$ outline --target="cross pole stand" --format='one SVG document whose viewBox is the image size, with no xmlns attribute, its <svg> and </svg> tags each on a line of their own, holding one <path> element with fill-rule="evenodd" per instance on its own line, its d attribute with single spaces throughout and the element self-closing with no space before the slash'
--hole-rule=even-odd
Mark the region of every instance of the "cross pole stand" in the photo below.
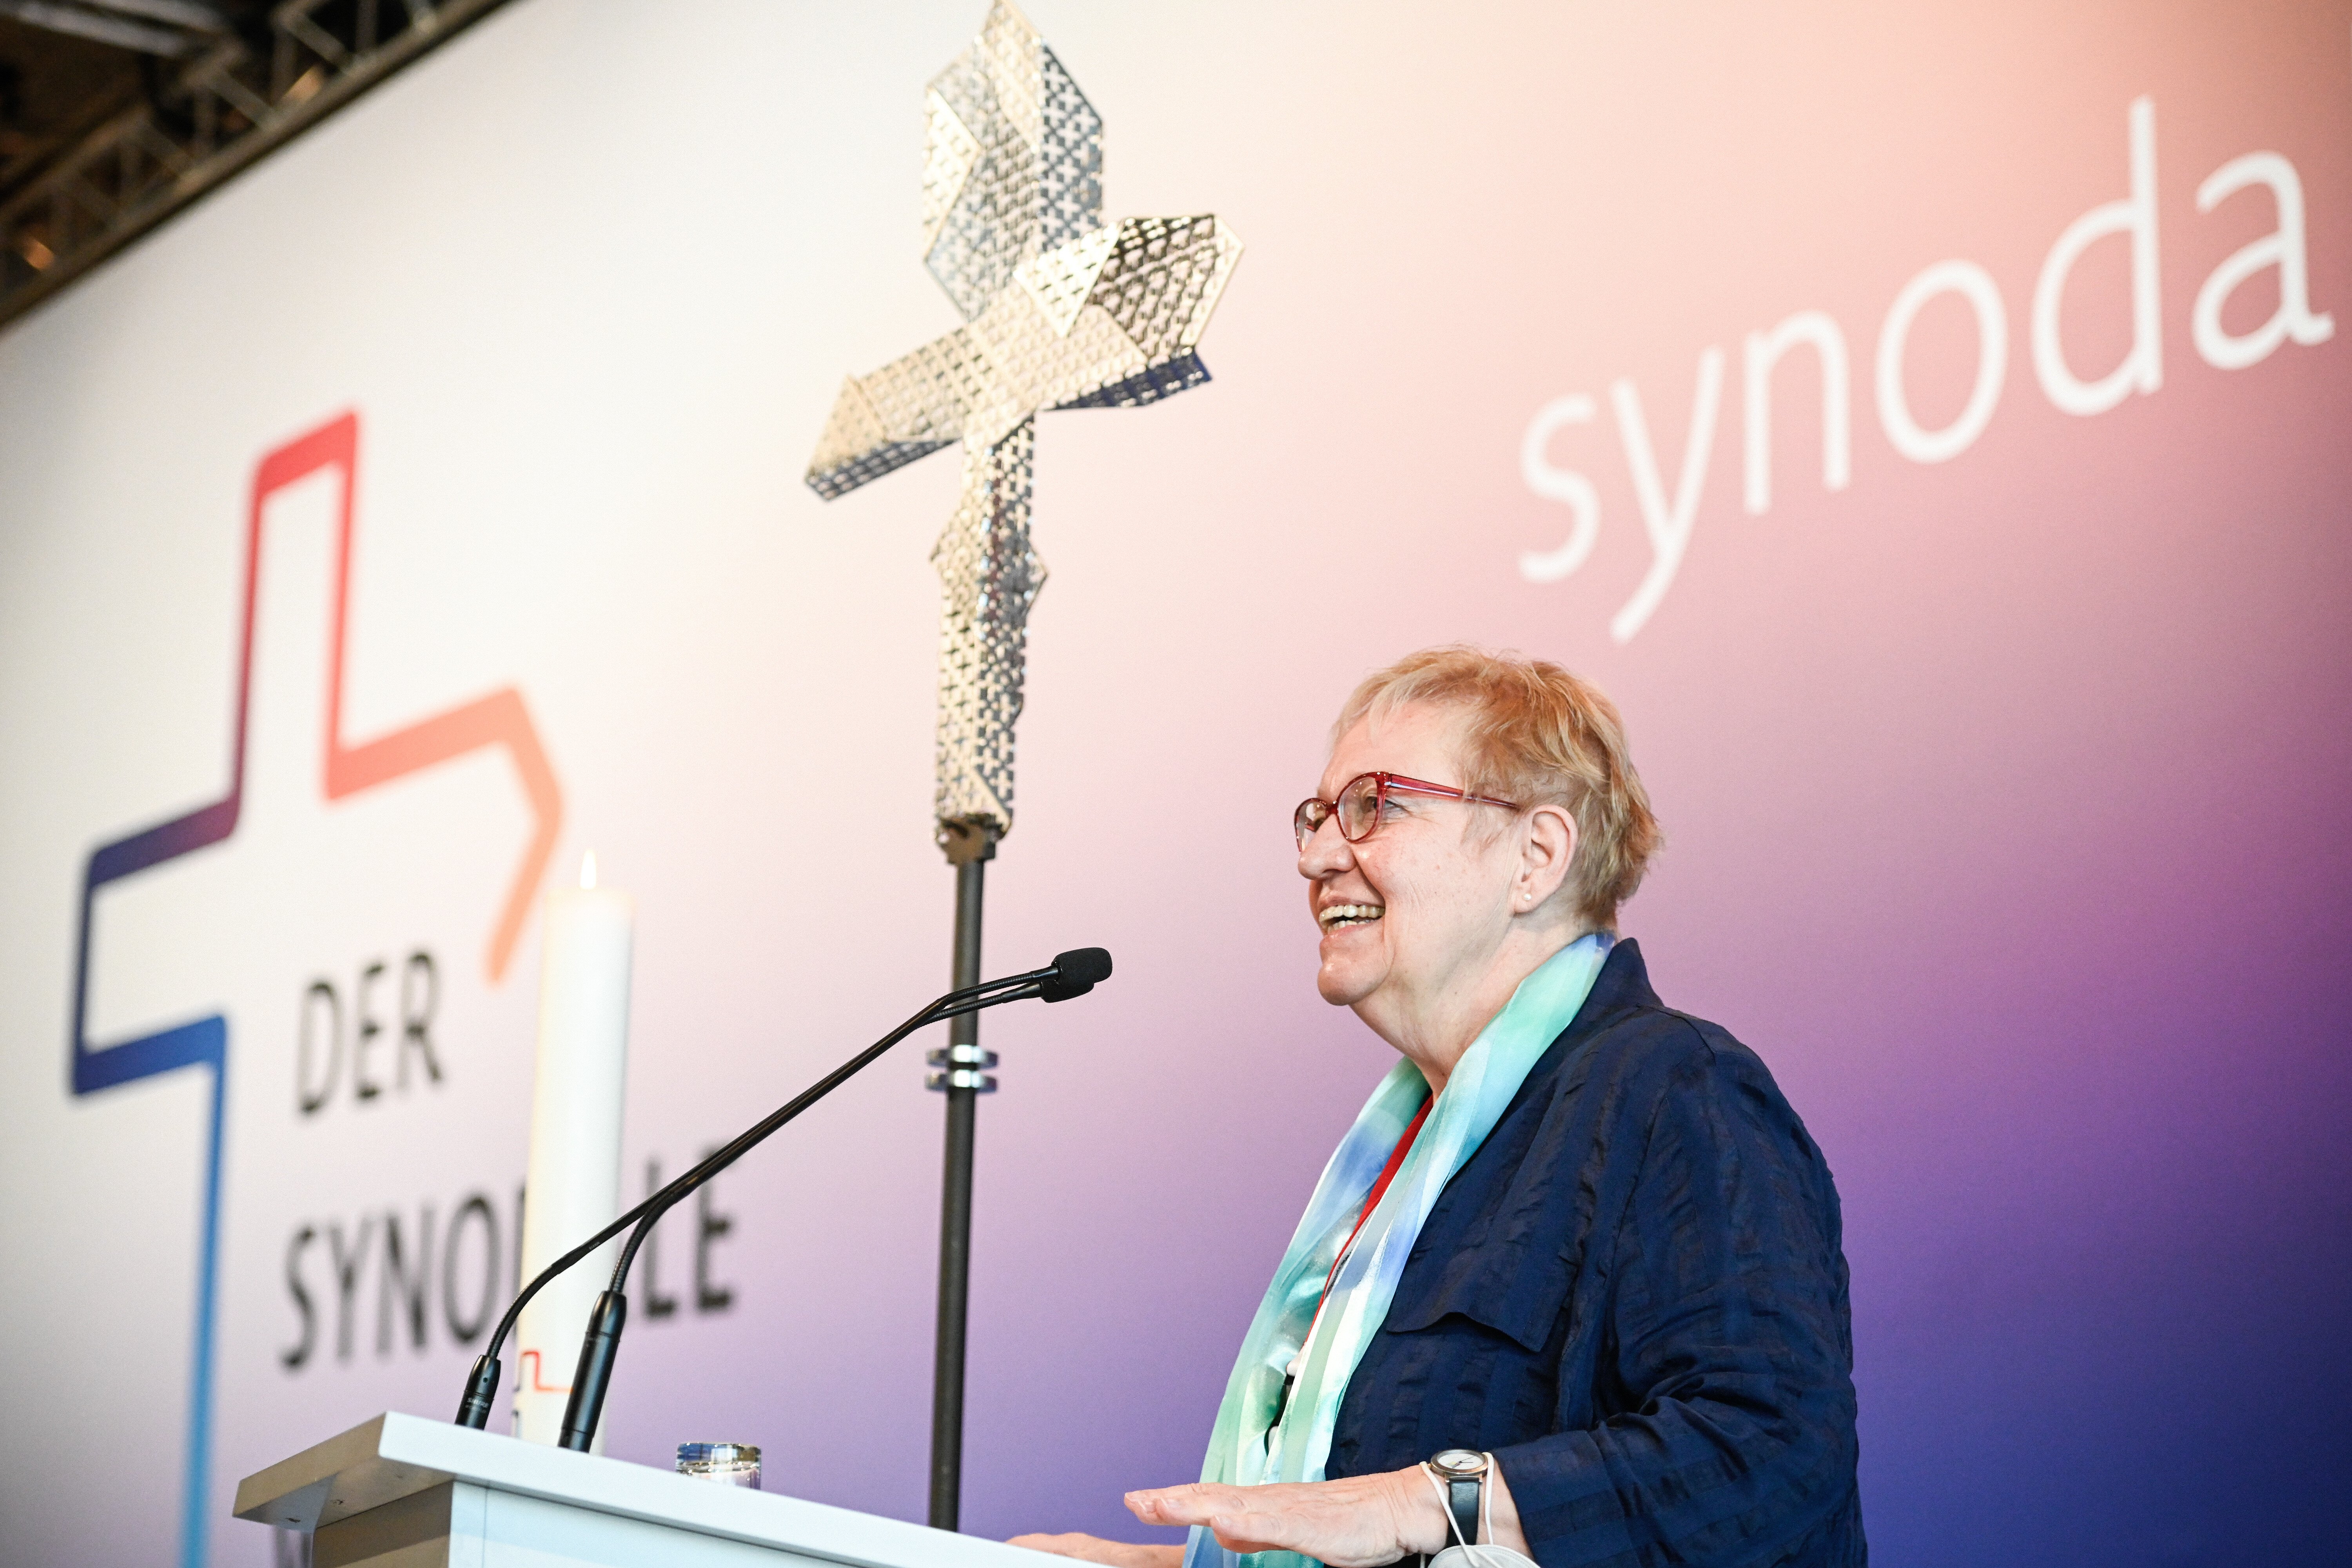
<svg viewBox="0 0 2352 1568">
<path fill-rule="evenodd" d="M 923 197 L 924 262 L 966 324 L 841 389 L 805 478 L 828 501 L 947 445 L 963 448 L 960 503 L 932 552 L 944 590 L 936 752 L 935 838 L 957 873 L 953 984 L 979 981 L 984 866 L 1013 823 L 1014 726 L 1023 705 L 1026 617 L 1047 575 L 1029 537 L 1035 415 L 1047 409 L 1140 406 L 1207 382 L 1196 346 L 1243 247 L 1213 216 L 1131 219 L 1106 226 L 1101 216 L 1101 119 L 1034 27 L 1007 0 L 995 0 L 971 46 L 929 84 Z M 947 1048 L 931 1053 L 929 1086 L 948 1095 L 929 1523 L 953 1531 L 959 1519 L 975 1100 L 994 1089 L 995 1054 L 980 1049 L 976 1016 L 953 1020 Z"/>
</svg>

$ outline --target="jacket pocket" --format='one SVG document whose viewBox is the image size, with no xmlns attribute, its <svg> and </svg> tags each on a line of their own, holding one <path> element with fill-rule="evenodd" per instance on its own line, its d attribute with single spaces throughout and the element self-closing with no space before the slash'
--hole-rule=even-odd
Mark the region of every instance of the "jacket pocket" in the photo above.
<svg viewBox="0 0 2352 1568">
<path fill-rule="evenodd" d="M 1406 1335 L 1435 1330 L 1450 1319 L 1462 1320 L 1506 1337 L 1530 1353 L 1543 1351 L 1553 1336 L 1576 1271 L 1572 1258 L 1504 1243 L 1466 1248 L 1445 1259 L 1428 1285 L 1412 1289 L 1414 1268 L 1409 1268 L 1384 1322 L 1384 1331 Z"/>
</svg>

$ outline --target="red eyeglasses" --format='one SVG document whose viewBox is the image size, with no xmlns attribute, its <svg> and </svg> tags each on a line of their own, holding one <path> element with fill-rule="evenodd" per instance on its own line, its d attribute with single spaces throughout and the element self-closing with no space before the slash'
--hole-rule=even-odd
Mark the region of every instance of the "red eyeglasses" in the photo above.
<svg viewBox="0 0 2352 1568">
<path fill-rule="evenodd" d="M 1515 811 L 1520 808 L 1516 803 L 1471 795 L 1460 789 L 1383 772 L 1373 772 L 1358 775 L 1342 787 L 1335 802 L 1313 796 L 1300 804 L 1294 814 L 1294 832 L 1301 851 L 1324 823 L 1336 817 L 1342 838 L 1353 844 L 1370 837 L 1382 820 L 1391 793 L 1408 793 L 1497 806 Z"/>
</svg>

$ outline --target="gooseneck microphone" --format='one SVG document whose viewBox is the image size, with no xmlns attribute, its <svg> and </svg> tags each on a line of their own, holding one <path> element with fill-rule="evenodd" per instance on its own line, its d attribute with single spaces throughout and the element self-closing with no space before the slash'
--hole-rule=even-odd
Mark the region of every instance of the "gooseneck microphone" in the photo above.
<svg viewBox="0 0 2352 1568">
<path fill-rule="evenodd" d="M 601 1294 L 592 1312 L 562 1423 L 561 1446 L 580 1451 L 589 1447 L 598 1423 L 626 1313 L 624 1287 L 637 1250 L 662 1214 L 909 1035 L 929 1025 L 1009 1002 L 1037 998 L 1051 1003 L 1083 995 L 1112 973 L 1112 959 L 1104 948 L 1086 948 L 1063 952 L 1045 967 L 947 993 L 718 1151 L 559 1258 L 528 1284 L 509 1306 L 472 1370 L 457 1418 L 457 1426 L 485 1428 L 501 1376 L 499 1351 L 526 1305 L 541 1289 L 628 1226 L 635 1225 L 608 1289 Z"/>
</svg>

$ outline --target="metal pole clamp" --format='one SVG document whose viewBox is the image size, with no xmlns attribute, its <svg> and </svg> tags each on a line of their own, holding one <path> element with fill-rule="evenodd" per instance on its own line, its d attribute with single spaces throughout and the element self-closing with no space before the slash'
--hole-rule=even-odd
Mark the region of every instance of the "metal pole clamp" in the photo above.
<svg viewBox="0 0 2352 1568">
<path fill-rule="evenodd" d="M 994 1092 L 998 1086 L 995 1078 L 984 1070 L 998 1066 L 998 1054 L 973 1045 L 957 1045 L 929 1051 L 926 1060 L 934 1070 L 926 1075 L 926 1088 L 938 1092 L 959 1088 L 980 1093 Z"/>
</svg>

